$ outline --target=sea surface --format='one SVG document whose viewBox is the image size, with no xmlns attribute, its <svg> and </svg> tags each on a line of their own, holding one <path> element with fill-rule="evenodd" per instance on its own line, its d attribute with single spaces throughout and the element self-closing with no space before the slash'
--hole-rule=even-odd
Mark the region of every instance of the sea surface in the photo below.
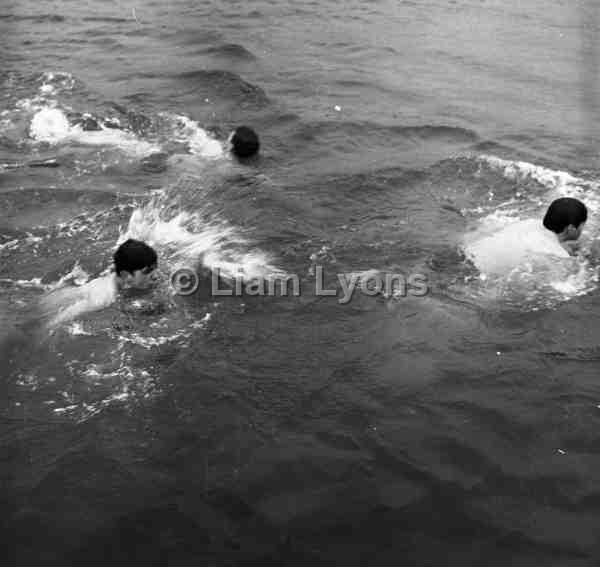
<svg viewBox="0 0 600 567">
<path fill-rule="evenodd" d="M 391 565 L 584 566 L 600 561 L 600 297 L 594 245 L 600 236 L 599 86 L 600 6 L 592 1 L 543 0 L 195 1 L 5 0 L 0 8 L 0 564 L 8 566 L 78 566 Z M 585 201 L 589 212 L 579 255 L 541 271 L 527 265 L 493 280 L 478 272 L 465 255 L 465 241 L 518 220 L 541 218 L 551 200 L 570 195 Z M 152 296 L 124 294 L 115 304 L 49 329 L 39 308 L 42 297 L 65 285 L 82 286 L 107 272 L 116 245 L 128 237 L 141 238 L 158 249 L 161 283 Z M 268 274 L 296 275 L 300 294 L 214 296 L 209 270 L 219 268 L 225 283 L 241 273 L 249 282 Z M 241 123 L 254 127 L 262 140 L 259 158 L 240 164 L 226 151 L 228 134 Z M 373 289 L 377 276 L 424 276 L 428 294 Z M 200 273 L 200 288 L 191 295 L 175 294 L 169 275 L 183 267 Z M 364 285 L 346 303 L 340 278 Z M 318 282 L 334 295 L 317 294 Z"/>
</svg>

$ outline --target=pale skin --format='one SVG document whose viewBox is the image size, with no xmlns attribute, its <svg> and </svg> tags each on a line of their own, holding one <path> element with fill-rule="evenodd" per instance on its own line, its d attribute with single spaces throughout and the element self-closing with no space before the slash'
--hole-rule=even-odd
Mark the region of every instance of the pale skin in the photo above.
<svg viewBox="0 0 600 567">
<path fill-rule="evenodd" d="M 557 234 L 557 237 L 561 245 L 570 255 L 574 255 L 579 245 L 578 240 L 582 233 L 585 223 L 586 222 L 582 222 L 579 226 L 570 225 L 563 230 L 562 232 Z"/>
<path fill-rule="evenodd" d="M 122 269 L 119 275 L 112 273 L 99 277 L 81 286 L 68 286 L 60 288 L 49 293 L 41 300 L 40 304 L 45 316 L 50 318 L 47 326 L 51 328 L 63 323 L 74 319 L 86 313 L 106 308 L 114 302 L 120 289 L 128 288 L 147 289 L 153 285 L 156 280 L 157 274 L 156 266 L 152 266 L 131 272 Z"/>
</svg>

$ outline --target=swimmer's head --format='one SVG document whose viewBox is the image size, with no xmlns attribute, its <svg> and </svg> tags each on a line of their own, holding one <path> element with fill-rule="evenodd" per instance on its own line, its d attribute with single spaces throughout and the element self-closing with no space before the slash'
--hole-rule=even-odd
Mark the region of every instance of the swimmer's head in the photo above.
<svg viewBox="0 0 600 567">
<path fill-rule="evenodd" d="M 141 241 L 132 239 L 128 239 L 118 247 L 113 257 L 115 270 L 118 282 L 122 285 L 127 285 L 128 287 L 145 288 L 153 283 L 157 264 L 157 256 L 156 252 L 153 248 Z"/>
<path fill-rule="evenodd" d="M 547 211 L 543 220 L 544 227 L 556 233 L 560 241 L 564 241 L 577 240 L 580 236 L 587 218 L 587 207 L 580 201 L 573 198 L 566 197 L 557 199 L 551 203 Z"/>
<path fill-rule="evenodd" d="M 252 128 L 245 126 L 240 126 L 230 135 L 229 139 L 232 153 L 237 157 L 243 159 L 249 158 L 257 154 L 259 150 L 260 144 L 258 136 Z"/>
</svg>

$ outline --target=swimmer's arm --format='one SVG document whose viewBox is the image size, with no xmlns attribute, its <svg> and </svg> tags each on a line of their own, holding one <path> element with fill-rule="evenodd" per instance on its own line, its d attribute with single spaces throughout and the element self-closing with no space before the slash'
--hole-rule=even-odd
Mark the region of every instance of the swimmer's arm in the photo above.
<svg viewBox="0 0 600 567">
<path fill-rule="evenodd" d="M 58 314 L 51 318 L 48 323 L 48 327 L 55 327 L 61 324 L 75 319 L 81 315 L 85 313 L 90 311 L 85 302 L 83 301 L 78 301 L 64 309 L 61 309 Z"/>
<path fill-rule="evenodd" d="M 114 275 L 110 275 L 98 278 L 82 286 L 70 286 L 51 292 L 43 298 L 40 303 L 44 316 L 48 318 L 48 326 L 53 327 L 76 318 L 85 313 L 102 309 L 110 305 L 116 299 L 117 291 Z"/>
</svg>

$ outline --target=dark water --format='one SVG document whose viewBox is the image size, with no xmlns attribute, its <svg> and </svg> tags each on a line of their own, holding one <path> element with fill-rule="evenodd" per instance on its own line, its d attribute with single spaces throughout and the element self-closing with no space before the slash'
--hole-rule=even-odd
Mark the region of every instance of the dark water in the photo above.
<svg viewBox="0 0 600 567">
<path fill-rule="evenodd" d="M 590 208 L 583 249 L 598 237 L 598 10 L 593 2 L 459 2 L 110 2 L 9 2 L 0 8 L 0 101 L 0 339 L 2 395 L 0 399 L 1 558 L 5 565 L 401 565 L 592 565 L 598 560 L 600 407 L 597 266 L 587 259 L 561 277 L 516 288 L 489 285 L 463 260 L 462 237 L 487 223 L 539 216 L 555 195 L 578 195 Z M 301 296 L 211 298 L 204 287 L 189 297 L 172 296 L 163 309 L 128 309 L 127 299 L 45 334 L 36 322 L 36 305 L 43 292 L 68 275 L 87 279 L 108 267 L 117 240 L 129 233 L 156 245 L 165 279 L 185 248 L 187 264 L 220 263 L 299 274 Z M 348 304 L 314 294 L 316 265 L 324 267 L 326 286 L 340 291 L 336 274 L 379 273 L 424 274 L 430 285 L 426 297 L 355 296 Z M 207 154 L 211 139 L 222 142 L 240 122 L 255 126 L 262 139 L 261 157 L 247 165 Z M 84 114 L 121 129 L 83 130 Z M 32 167 L 51 158 L 58 167 Z"/>
</svg>

